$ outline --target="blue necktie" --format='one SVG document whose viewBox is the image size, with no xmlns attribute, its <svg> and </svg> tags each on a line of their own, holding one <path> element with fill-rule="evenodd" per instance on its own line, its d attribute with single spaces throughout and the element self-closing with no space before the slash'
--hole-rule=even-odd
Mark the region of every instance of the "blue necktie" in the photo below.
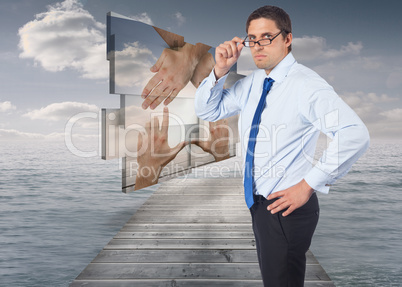
<svg viewBox="0 0 402 287">
<path fill-rule="evenodd" d="M 254 158 L 254 154 L 257 134 L 258 134 L 261 117 L 262 112 L 265 106 L 266 100 L 267 95 L 274 81 L 272 78 L 266 78 L 263 87 L 263 91 L 254 115 L 252 122 L 246 155 L 245 167 L 244 182 L 245 199 L 248 209 L 254 204 L 253 191 L 254 179 L 253 174 Z"/>
</svg>

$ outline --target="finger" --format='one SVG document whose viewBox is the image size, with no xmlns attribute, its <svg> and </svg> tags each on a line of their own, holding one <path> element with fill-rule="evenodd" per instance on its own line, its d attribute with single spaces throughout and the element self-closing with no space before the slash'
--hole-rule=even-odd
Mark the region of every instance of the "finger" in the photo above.
<svg viewBox="0 0 402 287">
<path fill-rule="evenodd" d="M 240 44 L 243 42 L 243 39 L 239 37 L 237 37 L 237 36 L 233 38 L 232 41 L 237 43 Z"/>
<path fill-rule="evenodd" d="M 282 213 L 282 216 L 286 217 L 287 216 L 291 214 L 294 210 L 295 210 L 297 209 L 292 206 L 294 205 L 291 205 L 286 211 Z"/>
<path fill-rule="evenodd" d="M 163 112 L 163 116 L 162 127 L 161 132 L 165 134 L 169 133 L 168 132 L 169 120 L 169 111 L 167 107 L 164 107 Z"/>
<path fill-rule="evenodd" d="M 239 57 L 243 48 L 244 48 L 244 44 L 242 43 L 241 43 L 237 45 L 237 57 Z"/>
<path fill-rule="evenodd" d="M 148 95 L 146 99 L 144 101 L 142 105 L 142 106 L 145 110 L 146 108 L 151 106 L 151 105 L 158 97 L 162 96 L 164 95 L 162 95 L 166 88 L 167 88 L 163 81 L 161 81 Z M 154 108 L 159 104 L 155 103 L 153 107 Z"/>
<path fill-rule="evenodd" d="M 271 209 L 271 214 L 274 214 L 283 210 L 289 207 L 291 205 L 286 202 L 283 202 L 283 203 L 273 209 Z"/>
<path fill-rule="evenodd" d="M 165 106 L 172 102 L 176 97 L 181 89 L 180 90 L 178 89 L 174 89 L 166 99 L 165 98 L 164 104 Z"/>
<path fill-rule="evenodd" d="M 152 97 L 154 100 L 150 105 L 150 109 L 154 109 L 164 100 L 169 96 L 169 92 L 170 88 L 168 87 L 160 93 L 159 94 L 158 89 L 155 94 L 152 91 Z"/>
<path fill-rule="evenodd" d="M 225 41 L 225 48 L 227 52 L 227 58 L 232 58 L 235 53 L 236 49 L 235 50 L 236 45 L 235 43 L 231 41 L 227 41 L 226 43 Z"/>
<path fill-rule="evenodd" d="M 200 147 L 203 151 L 207 152 L 208 148 L 208 142 L 206 141 L 202 141 L 198 139 L 199 140 L 192 140 L 191 143 L 194 144 L 195 144 Z"/>
<path fill-rule="evenodd" d="M 173 148 L 172 147 L 171 151 L 173 155 L 173 158 L 176 157 L 177 154 L 185 147 L 186 143 L 187 142 L 182 142 L 178 144 Z"/>
<path fill-rule="evenodd" d="M 150 69 L 150 71 L 156 73 L 154 72 L 158 72 L 164 61 L 166 57 L 166 53 L 165 50 L 164 50 L 161 55 L 157 61 Z"/>
<path fill-rule="evenodd" d="M 270 211 L 276 208 L 285 202 L 286 201 L 282 198 L 280 199 L 279 199 L 274 202 L 267 207 L 267 210 Z"/>
<path fill-rule="evenodd" d="M 198 146 L 202 149 L 204 150 L 202 151 L 208 152 L 209 150 L 209 142 L 207 141 L 199 141 Z"/>
<path fill-rule="evenodd" d="M 210 133 L 209 138 L 213 137 L 215 133 L 216 127 L 216 122 L 209 122 L 209 131 Z"/>
<path fill-rule="evenodd" d="M 160 73 L 157 73 L 150 79 L 145 87 L 142 92 L 141 95 L 142 98 L 146 98 L 151 92 L 152 90 L 160 84 L 162 80 L 162 75 L 161 77 Z"/>
<path fill-rule="evenodd" d="M 216 49 L 217 54 L 224 58 L 229 58 L 229 56 L 227 48 L 225 44 L 220 44 L 220 45 L 217 49 L 217 51 Z"/>
<path fill-rule="evenodd" d="M 238 57 L 238 53 L 237 46 L 236 42 L 232 41 L 230 43 L 229 41 L 229 46 L 230 52 L 232 56 L 232 57 L 236 57 L 236 58 Z"/>
<path fill-rule="evenodd" d="M 151 121 L 147 122 L 146 122 L 145 126 L 145 130 L 146 134 L 143 135 L 149 134 L 148 135 L 150 134 L 151 126 Z"/>
<path fill-rule="evenodd" d="M 285 192 L 283 191 L 277 191 L 279 192 L 272 193 L 269 195 L 267 199 L 270 200 L 280 197 L 284 196 L 285 194 Z"/>
<path fill-rule="evenodd" d="M 241 52 L 244 47 L 243 41 L 244 41 L 243 39 L 238 37 L 235 37 L 231 40 L 237 44 L 235 51 L 236 57 L 238 58 L 240 56 Z"/>
<path fill-rule="evenodd" d="M 157 116 L 155 116 L 154 119 L 154 126 L 153 127 L 155 131 L 159 131 L 159 120 Z"/>
</svg>

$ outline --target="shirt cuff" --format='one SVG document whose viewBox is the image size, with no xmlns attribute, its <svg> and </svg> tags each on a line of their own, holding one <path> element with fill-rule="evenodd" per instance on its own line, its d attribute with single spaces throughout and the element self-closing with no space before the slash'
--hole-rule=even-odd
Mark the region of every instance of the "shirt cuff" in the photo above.
<svg viewBox="0 0 402 287">
<path fill-rule="evenodd" d="M 327 194 L 329 193 L 329 189 L 332 182 L 332 179 L 328 176 L 329 175 L 317 167 L 315 165 L 310 171 L 304 178 L 304 179 L 310 187 L 319 192 Z"/>
<path fill-rule="evenodd" d="M 228 73 L 222 77 L 217 80 L 215 74 L 214 69 L 213 69 L 207 79 L 208 85 L 210 89 L 210 91 L 217 90 L 223 90 L 225 81 L 228 75 Z M 208 101 L 207 99 L 207 104 L 208 104 L 213 97 L 209 97 Z"/>
</svg>

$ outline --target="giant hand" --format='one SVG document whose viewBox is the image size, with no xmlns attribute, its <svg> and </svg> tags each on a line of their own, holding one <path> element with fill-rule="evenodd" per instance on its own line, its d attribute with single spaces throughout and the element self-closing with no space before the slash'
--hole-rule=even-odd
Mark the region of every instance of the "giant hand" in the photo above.
<svg viewBox="0 0 402 287">
<path fill-rule="evenodd" d="M 177 95 L 187 84 L 190 80 L 197 63 L 191 56 L 191 45 L 187 43 L 177 51 L 170 49 L 164 49 L 160 57 L 154 66 L 150 70 L 156 73 L 151 79 L 145 87 L 141 95 L 145 100 L 142 105 L 144 109 L 148 108 L 155 109 L 163 100 L 165 105 L 171 102 Z"/>
<path fill-rule="evenodd" d="M 200 84 L 209 74 L 213 68 L 215 64 L 215 62 L 213 57 L 209 52 L 202 57 L 195 70 L 192 78 L 191 79 L 192 84 L 193 84 L 197 89 Z"/>
<path fill-rule="evenodd" d="M 197 67 L 196 80 L 199 81 L 200 75 L 204 74 L 204 66 L 210 67 L 211 60 L 210 56 L 205 57 L 211 47 L 198 42 L 195 46 L 187 43 L 185 43 L 183 47 L 179 47 L 177 51 L 170 49 L 164 49 L 164 50 L 154 66 L 150 68 L 151 72 L 156 73 L 146 85 L 141 95 L 145 99 L 142 105 L 144 109 L 148 108 L 155 109 L 163 100 L 165 105 L 168 105 L 188 83 L 192 78 Z M 196 83 L 193 80 L 193 84 L 197 87 Z"/>
<path fill-rule="evenodd" d="M 169 112 L 167 107 L 165 107 L 163 113 L 162 129 L 159 128 L 159 120 L 156 116 L 153 121 L 155 125 L 151 126 L 151 122 L 148 122 L 145 126 L 145 133 L 139 133 L 137 148 L 138 154 L 137 158 L 138 168 L 136 178 L 135 190 L 143 188 L 157 183 L 161 172 L 164 166 L 166 166 L 170 161 L 174 159 L 179 152 L 185 147 L 186 142 L 182 142 L 172 148 L 169 148 L 168 141 Z"/>
<path fill-rule="evenodd" d="M 217 162 L 226 159 L 230 157 L 229 150 L 229 128 L 228 124 L 227 119 L 223 119 L 216 122 L 209 122 L 209 128 L 210 134 L 208 140 L 204 141 L 202 140 L 193 140 L 190 142 L 199 146 L 206 152 L 212 154 Z"/>
</svg>

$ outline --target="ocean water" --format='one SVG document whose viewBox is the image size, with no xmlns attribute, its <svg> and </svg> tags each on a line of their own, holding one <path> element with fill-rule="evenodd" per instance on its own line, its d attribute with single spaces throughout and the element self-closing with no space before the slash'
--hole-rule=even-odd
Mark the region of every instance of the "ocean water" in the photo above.
<svg viewBox="0 0 402 287">
<path fill-rule="evenodd" d="M 128 194 L 121 193 L 121 172 L 117 161 L 103 161 L 97 157 L 83 158 L 73 155 L 62 142 L 0 142 L 0 286 L 68 286 L 121 228 L 137 209 L 153 192 L 157 186 Z M 321 210 L 320 220 L 313 241 L 311 249 L 337 286 L 402 286 L 402 146 L 397 143 L 372 143 L 369 150 L 352 169 L 346 177 L 338 181 L 328 195 L 319 195 Z M 96 149 L 96 142 L 84 146 L 89 150 Z"/>
<path fill-rule="evenodd" d="M 402 286 L 402 142 L 388 143 L 373 141 L 367 153 L 354 165 L 349 173 L 332 187 L 328 195 L 320 195 L 320 221 L 313 239 L 311 249 L 323 267 L 337 286 L 373 286 L 377 287 Z"/>
<path fill-rule="evenodd" d="M 117 161 L 104 161 L 97 157 L 83 158 L 73 155 L 62 142 L 0 142 L 0 286 L 35 286 L 46 287 L 68 286 L 102 249 L 142 204 L 151 195 L 155 188 L 144 189 L 134 194 L 125 194 L 121 192 L 121 172 Z M 82 150 L 97 150 L 96 143 L 78 146 Z"/>
</svg>

